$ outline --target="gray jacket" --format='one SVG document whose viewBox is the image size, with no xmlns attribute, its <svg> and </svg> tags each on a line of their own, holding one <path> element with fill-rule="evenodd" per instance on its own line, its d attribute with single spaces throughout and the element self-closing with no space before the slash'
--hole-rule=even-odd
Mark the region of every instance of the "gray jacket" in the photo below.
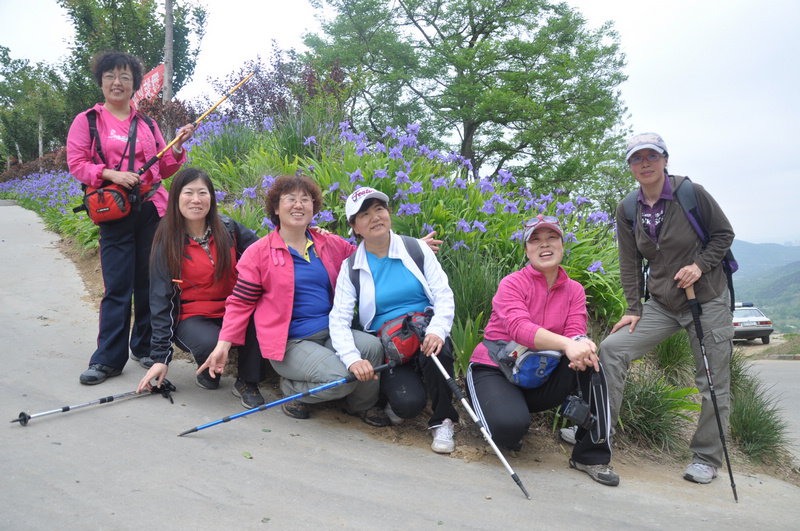
<svg viewBox="0 0 800 531">
<path fill-rule="evenodd" d="M 701 185 L 692 182 L 701 216 L 708 229 L 710 239 L 706 246 L 693 228 L 677 199 L 667 200 L 658 241 L 654 242 L 646 232 L 640 229 L 641 222 L 635 223 L 633 228 L 627 223 L 622 202 L 618 204 L 616 212 L 621 280 L 628 307 L 626 314 L 640 316 L 642 312 L 641 289 L 641 270 L 643 258 L 648 260 L 650 269 L 647 284 L 650 295 L 654 300 L 672 312 L 681 312 L 689 309 L 685 290 L 678 288 L 674 276 L 682 267 L 696 263 L 703 273 L 695 285 L 696 297 L 701 304 L 719 295 L 727 289 L 727 281 L 721 262 L 733 242 L 734 233 L 730 223 L 719 205 Z M 670 182 L 674 192 L 686 177 L 669 175 Z M 636 220 L 641 220 L 641 204 L 637 202 Z"/>
</svg>

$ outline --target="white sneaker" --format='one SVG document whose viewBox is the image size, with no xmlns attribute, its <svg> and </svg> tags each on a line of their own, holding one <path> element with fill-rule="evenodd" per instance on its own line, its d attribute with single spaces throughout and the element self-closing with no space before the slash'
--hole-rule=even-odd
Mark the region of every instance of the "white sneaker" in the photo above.
<svg viewBox="0 0 800 531">
<path fill-rule="evenodd" d="M 684 473 L 684 479 L 697 483 L 704 484 L 711 483 L 712 480 L 717 477 L 717 472 L 715 467 L 700 463 L 692 462 L 686 469 Z"/>
<path fill-rule="evenodd" d="M 446 418 L 439 426 L 428 428 L 432 430 L 432 435 L 434 439 L 432 443 L 431 448 L 434 452 L 444 454 L 452 453 L 455 449 L 455 445 L 453 439 L 453 423 L 451 420 Z"/>
<path fill-rule="evenodd" d="M 560 429 L 560 438 L 566 442 L 575 446 L 576 442 L 576 438 L 577 426 L 571 426 L 573 427 L 564 428 Z"/>
<path fill-rule="evenodd" d="M 393 425 L 398 425 L 402 423 L 404 419 L 396 415 L 392 409 L 390 403 L 387 403 L 384 409 L 385 413 L 390 420 Z"/>
</svg>

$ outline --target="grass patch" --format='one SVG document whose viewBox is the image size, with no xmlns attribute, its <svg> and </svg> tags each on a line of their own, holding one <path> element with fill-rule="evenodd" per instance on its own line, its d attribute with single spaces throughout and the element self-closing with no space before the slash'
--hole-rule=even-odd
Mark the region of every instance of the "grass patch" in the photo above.
<svg viewBox="0 0 800 531">
<path fill-rule="evenodd" d="M 668 383 L 660 370 L 637 364 L 629 373 L 625 387 L 620 415 L 620 423 L 629 439 L 660 452 L 682 451 L 686 446 L 686 442 L 682 436 L 682 426 L 694 420 L 686 413 L 699 410 L 700 406 L 691 397 L 698 392 L 694 387 L 678 388 Z"/>
</svg>

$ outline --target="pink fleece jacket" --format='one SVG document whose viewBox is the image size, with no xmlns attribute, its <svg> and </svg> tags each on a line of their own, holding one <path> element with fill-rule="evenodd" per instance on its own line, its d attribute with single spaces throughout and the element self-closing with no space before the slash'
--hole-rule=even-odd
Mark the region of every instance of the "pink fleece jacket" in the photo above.
<svg viewBox="0 0 800 531">
<path fill-rule="evenodd" d="M 538 329 L 543 328 L 551 332 L 568 337 L 586 334 L 587 324 L 586 295 L 581 284 L 569 278 L 563 268 L 559 267 L 559 274 L 555 284 L 549 291 L 544 275 L 528 264 L 522 269 L 503 278 L 492 301 L 493 311 L 485 330 L 485 339 L 492 340 L 515 341 L 532 349 L 536 349 L 534 338 Z M 470 362 L 496 366 L 489 356 L 486 348 L 481 342 L 474 350 Z"/>
<path fill-rule="evenodd" d="M 290 253 L 279 233 L 275 231 L 265 236 L 246 249 L 237 265 L 238 279 L 233 292 L 226 300 L 225 313 L 219 339 L 240 345 L 244 343 L 249 317 L 253 314 L 261 353 L 264 358 L 280 361 L 284 356 L 293 306 L 295 284 L 293 261 Z M 337 235 L 320 233 L 311 228 L 310 233 L 316 250 L 328 274 L 333 291 L 343 262 L 355 251 L 356 247 Z"/>
<path fill-rule="evenodd" d="M 103 182 L 101 175 L 104 168 L 115 168 L 123 157 L 133 113 L 125 120 L 121 121 L 112 115 L 103 105 L 98 103 L 92 109 L 96 111 L 98 133 L 106 165 L 97 155 L 89 130 L 87 111 L 78 114 L 73 121 L 67 137 L 67 161 L 71 174 L 82 183 L 98 188 Z M 140 120 L 137 126 L 137 136 L 134 168 L 138 169 L 164 149 L 166 143 L 156 123 L 155 126 L 155 137 L 144 120 Z M 141 178 L 145 184 L 159 182 L 173 175 L 186 160 L 186 150 L 176 160 L 173 149 L 169 149 Z M 163 216 L 166 208 L 168 192 L 162 185 L 151 200 L 156 207 L 159 216 Z M 128 167 L 126 154 L 120 171 L 127 171 Z"/>
</svg>

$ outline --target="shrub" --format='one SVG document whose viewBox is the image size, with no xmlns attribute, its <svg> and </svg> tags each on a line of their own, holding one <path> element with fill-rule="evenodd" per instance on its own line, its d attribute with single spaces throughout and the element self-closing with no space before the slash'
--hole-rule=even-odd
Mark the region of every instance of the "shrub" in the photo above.
<svg viewBox="0 0 800 531">
<path fill-rule="evenodd" d="M 678 388 L 668 384 L 660 372 L 641 364 L 637 364 L 629 373 L 626 383 L 620 414 L 620 422 L 628 438 L 661 451 L 673 451 L 684 448 L 686 444 L 680 434 L 684 422 L 693 420 L 685 412 L 699 411 L 700 405 L 691 399 L 691 395 L 698 393 L 697 388 Z"/>
<path fill-rule="evenodd" d="M 666 382 L 676 387 L 692 386 L 696 370 L 695 360 L 688 334 L 685 330 L 681 330 L 662 342 L 653 349 L 651 355 L 655 364 L 662 370 Z"/>
</svg>

